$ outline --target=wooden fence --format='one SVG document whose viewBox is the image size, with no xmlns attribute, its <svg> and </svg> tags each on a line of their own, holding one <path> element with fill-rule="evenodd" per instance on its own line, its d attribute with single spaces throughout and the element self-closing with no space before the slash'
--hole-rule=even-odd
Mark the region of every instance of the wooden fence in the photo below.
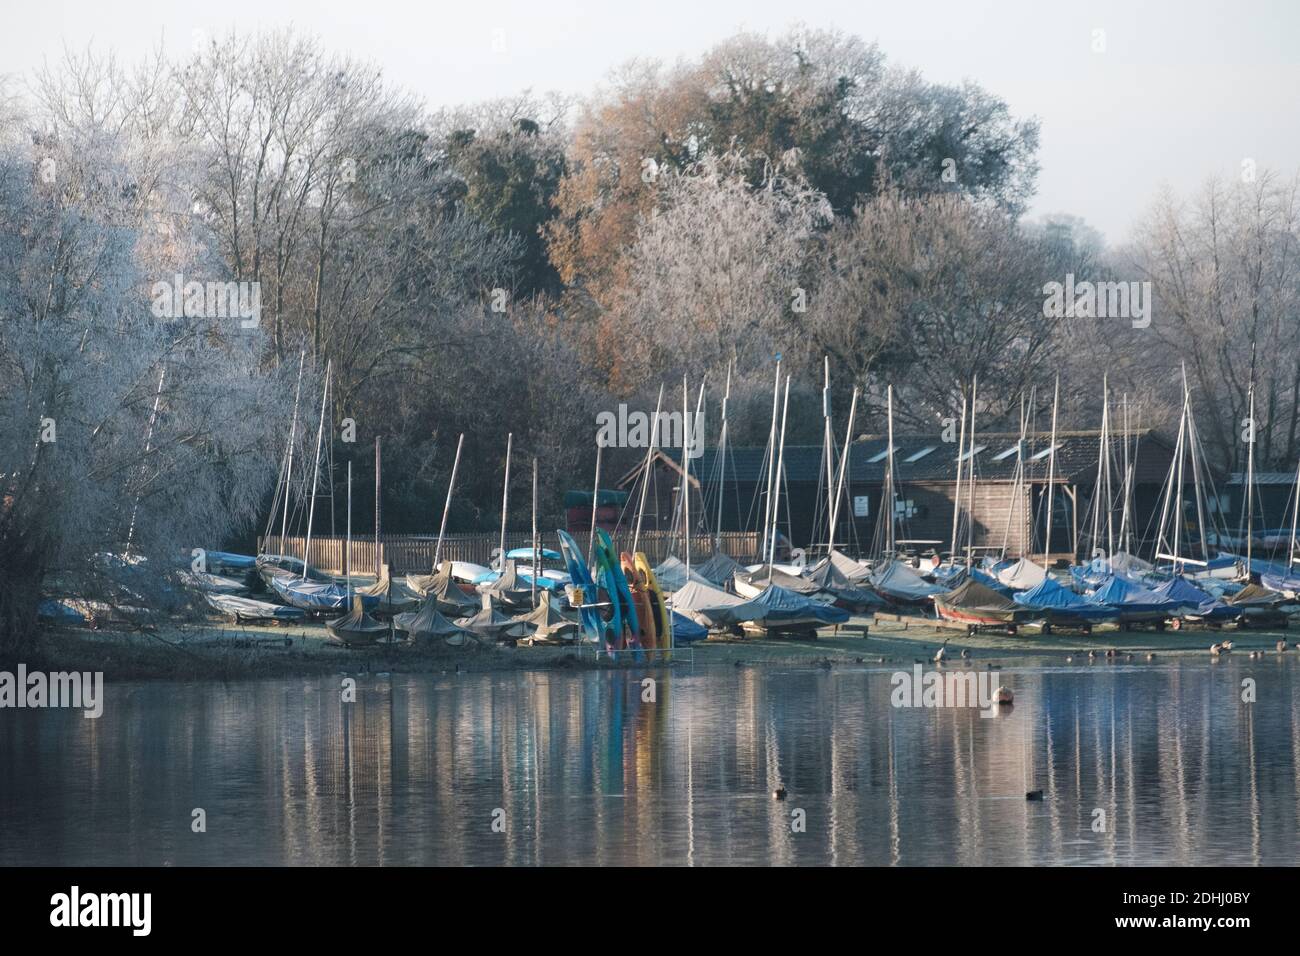
<svg viewBox="0 0 1300 956">
<path fill-rule="evenodd" d="M 432 570 L 437 542 L 437 535 L 384 535 L 377 547 L 373 538 L 356 538 L 351 543 L 351 572 L 362 575 L 373 575 L 386 562 L 393 574 L 428 573 Z M 447 534 L 443 541 L 440 560 L 464 561 L 489 566 L 500 543 L 500 535 L 493 533 Z M 343 574 L 348 569 L 345 554 L 347 543 L 343 537 L 313 536 L 308 564 L 330 574 Z M 656 565 L 671 553 L 681 555 L 681 536 L 668 531 L 643 530 L 637 546 Z M 720 536 L 721 550 L 742 562 L 751 562 L 759 548 L 759 534 L 755 532 L 723 532 Z M 282 554 L 303 558 L 305 537 L 258 537 L 258 553 Z M 714 551 L 715 535 L 699 534 L 691 538 L 692 555 L 701 560 Z M 505 537 L 506 550 L 529 547 L 531 535 L 527 532 L 508 532 Z M 616 551 L 631 551 L 633 532 L 620 530 L 612 536 Z M 539 533 L 542 547 L 559 551 L 555 534 Z M 573 536 L 585 548 L 588 535 L 584 531 Z"/>
</svg>

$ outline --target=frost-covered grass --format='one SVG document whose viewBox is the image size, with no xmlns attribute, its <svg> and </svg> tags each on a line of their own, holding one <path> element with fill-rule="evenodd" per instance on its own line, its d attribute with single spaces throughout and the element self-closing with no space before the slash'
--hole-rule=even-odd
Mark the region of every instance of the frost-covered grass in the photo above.
<svg viewBox="0 0 1300 956">
<path fill-rule="evenodd" d="M 323 625 L 271 626 L 209 624 L 165 627 L 153 632 L 102 630 L 52 629 L 43 633 L 31 663 L 53 669 L 99 670 L 109 679 L 227 680 L 337 673 L 439 673 L 459 668 L 463 671 L 568 668 L 642 668 L 662 665 L 621 656 L 617 663 L 595 658 L 590 648 L 420 645 L 384 644 L 369 648 L 342 648 L 328 642 Z M 776 638 L 710 639 L 677 652 L 673 666 L 878 664 L 903 665 L 930 661 L 946 638 L 949 664 L 963 667 L 960 651 L 969 648 L 971 661 L 982 666 L 1028 664 L 1047 666 L 1086 663 L 1089 648 L 1104 662 L 1105 650 L 1115 649 L 1123 660 L 1146 663 L 1149 652 L 1157 659 L 1209 657 L 1209 645 L 1230 638 L 1234 643 L 1233 656 L 1244 657 L 1255 649 L 1276 657 L 1276 641 L 1288 641 L 1287 655 L 1300 653 L 1294 646 L 1297 635 L 1281 632 L 1224 630 L 1140 631 L 1097 630 L 1089 637 L 1077 634 L 965 634 L 933 628 L 920 618 L 907 624 L 873 624 L 866 618 L 854 618 L 852 625 L 869 624 L 866 638 L 854 631 L 823 629 L 815 641 Z"/>
</svg>

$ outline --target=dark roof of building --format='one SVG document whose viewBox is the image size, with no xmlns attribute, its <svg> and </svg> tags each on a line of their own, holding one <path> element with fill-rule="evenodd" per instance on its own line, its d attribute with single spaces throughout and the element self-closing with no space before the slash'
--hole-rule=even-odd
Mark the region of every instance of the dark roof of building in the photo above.
<svg viewBox="0 0 1300 956">
<path fill-rule="evenodd" d="M 957 443 L 943 441 L 939 435 L 894 435 L 895 474 L 897 482 L 955 482 L 957 474 Z M 1071 431 L 1057 433 L 1055 475 L 1058 480 L 1088 485 L 1095 479 L 1100 448 L 1100 432 Z M 976 434 L 975 475 L 981 481 L 1013 481 L 1016 469 L 1018 433 Z M 1151 428 L 1131 432 L 1130 455 L 1135 455 L 1137 479 L 1140 484 L 1164 479 L 1174 446 Z M 855 483 L 882 483 L 885 477 L 889 444 L 887 436 L 863 435 L 852 443 L 848 479 Z M 826 473 L 822 446 L 785 446 L 784 463 L 787 481 L 817 483 Z M 757 482 L 765 474 L 767 450 L 759 447 L 726 448 L 725 474 L 728 481 Z M 1048 435 L 1026 438 L 1023 454 L 1028 479 L 1032 481 L 1047 481 L 1050 463 Z M 716 448 L 707 448 L 691 464 L 692 478 L 713 483 L 721 472 Z M 680 457 L 656 453 L 656 458 L 680 473 Z M 640 464 L 620 479 L 619 486 L 626 487 L 640 474 Z M 1116 435 L 1110 436 L 1116 462 L 1122 458 L 1122 443 Z M 963 477 L 968 473 L 968 462 L 963 463 Z"/>
</svg>

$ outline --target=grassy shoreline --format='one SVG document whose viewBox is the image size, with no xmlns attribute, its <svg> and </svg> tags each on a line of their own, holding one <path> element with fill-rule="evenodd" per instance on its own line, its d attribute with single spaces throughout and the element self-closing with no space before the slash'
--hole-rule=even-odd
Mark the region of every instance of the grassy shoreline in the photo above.
<svg viewBox="0 0 1300 956">
<path fill-rule="evenodd" d="M 53 628 L 42 632 L 27 662 L 30 669 L 102 671 L 109 680 L 230 680 L 311 676 L 340 673 L 427 673 L 565 669 L 604 669 L 661 666 L 666 662 L 597 659 L 590 648 L 386 645 L 351 650 L 327 643 L 323 626 L 175 625 L 152 632 Z M 929 661 L 947 638 L 949 660 L 957 663 L 964 648 L 973 663 L 1002 666 L 1024 664 L 1047 666 L 1086 662 L 1089 648 L 1100 657 L 1113 648 L 1121 660 L 1147 661 L 1147 657 L 1209 657 L 1209 646 L 1230 636 L 1238 656 L 1257 650 L 1276 655 L 1277 640 L 1287 640 L 1288 653 L 1298 653 L 1287 632 L 1189 630 L 1164 632 L 1099 630 L 1088 636 L 1057 633 L 1042 635 L 966 634 L 938 629 L 920 618 L 902 623 L 872 623 L 866 618 L 854 618 L 851 625 L 870 625 L 866 637 L 849 630 L 822 629 L 815 641 L 760 637 L 709 639 L 674 654 L 674 662 L 699 666 L 880 664 L 905 666 Z"/>
</svg>

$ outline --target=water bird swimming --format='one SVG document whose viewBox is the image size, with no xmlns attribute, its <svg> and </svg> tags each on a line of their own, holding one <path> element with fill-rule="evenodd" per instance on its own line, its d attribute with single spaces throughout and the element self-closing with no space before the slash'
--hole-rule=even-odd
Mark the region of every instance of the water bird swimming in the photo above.
<svg viewBox="0 0 1300 956">
<path fill-rule="evenodd" d="M 774 800 L 783 801 L 786 799 L 786 790 L 783 784 L 779 784 L 772 794 Z"/>
<path fill-rule="evenodd" d="M 949 641 L 945 640 L 934 656 L 934 663 L 942 663 L 946 657 L 946 646 Z"/>
</svg>

